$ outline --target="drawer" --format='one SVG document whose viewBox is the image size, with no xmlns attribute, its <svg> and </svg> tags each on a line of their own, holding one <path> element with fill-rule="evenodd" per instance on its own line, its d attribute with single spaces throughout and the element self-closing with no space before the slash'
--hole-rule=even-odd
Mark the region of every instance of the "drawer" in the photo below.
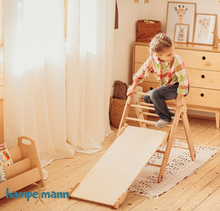
<svg viewBox="0 0 220 211">
<path fill-rule="evenodd" d="M 200 51 L 190 50 L 176 49 L 175 50 L 176 54 L 177 54 L 183 59 L 184 63 L 187 68 L 193 68 L 198 69 L 211 70 L 220 71 L 220 58 L 219 60 L 220 55 L 219 53 Z"/>
<path fill-rule="evenodd" d="M 188 95 L 186 98 L 186 103 L 190 105 L 204 106 L 207 107 L 216 108 L 220 108 L 220 91 L 216 90 L 202 89 L 200 88 L 190 87 L 190 90 Z"/>
<path fill-rule="evenodd" d="M 134 48 L 135 52 L 134 57 L 134 62 L 143 63 L 147 60 L 150 55 L 149 48 L 149 46 L 145 46 L 135 45 L 135 50 Z"/>
<path fill-rule="evenodd" d="M 3 96 L 4 92 L 4 86 L 0 86 L 0 99 L 3 99 L 4 94 Z"/>
<path fill-rule="evenodd" d="M 158 82 L 153 73 L 149 72 L 149 77 L 147 77 L 146 76 L 145 81 L 153 82 L 157 83 Z M 135 63 L 135 74 L 137 72 L 142 65 L 142 63 Z"/>
<path fill-rule="evenodd" d="M 191 69 L 187 69 L 187 73 L 189 77 L 190 81 L 190 85 L 194 87 L 208 88 L 211 89 L 219 89 L 220 91 L 220 72 L 212 71 L 203 70 Z"/>
</svg>

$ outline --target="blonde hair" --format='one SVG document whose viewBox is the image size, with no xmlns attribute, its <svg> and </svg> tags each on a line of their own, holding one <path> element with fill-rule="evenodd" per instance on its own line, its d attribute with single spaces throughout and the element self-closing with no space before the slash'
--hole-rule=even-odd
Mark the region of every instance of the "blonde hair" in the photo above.
<svg viewBox="0 0 220 211">
<path fill-rule="evenodd" d="M 160 34 L 155 35 L 153 39 L 151 41 L 150 45 L 150 49 L 149 49 L 151 54 L 156 53 L 162 55 L 166 49 L 171 48 L 173 46 L 173 42 L 172 41 L 167 35 L 163 33 L 158 33 Z"/>
</svg>

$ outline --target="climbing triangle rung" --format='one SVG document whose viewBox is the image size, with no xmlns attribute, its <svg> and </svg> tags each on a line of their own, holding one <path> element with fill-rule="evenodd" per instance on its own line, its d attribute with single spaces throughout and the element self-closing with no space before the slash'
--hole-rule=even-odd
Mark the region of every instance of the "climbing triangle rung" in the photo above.
<svg viewBox="0 0 220 211">
<path fill-rule="evenodd" d="M 149 106 L 147 107 L 151 106 L 149 107 L 154 107 L 154 105 L 150 103 L 141 102 L 137 103 L 144 106 Z M 175 112 L 175 107 L 172 107 L 168 106 L 168 109 L 174 110 Z"/>
<path fill-rule="evenodd" d="M 141 114 L 149 116 L 159 117 L 156 113 L 144 112 L 140 112 Z M 182 121 L 182 118 L 178 119 L 181 121 Z M 175 116 L 171 117 L 173 119 L 176 117 L 173 117 Z"/>
<path fill-rule="evenodd" d="M 143 112 L 142 113 L 143 115 L 147 115 L 151 116 L 160 117 L 155 113 Z"/>
<path fill-rule="evenodd" d="M 130 105 L 132 107 L 145 109 L 152 110 L 156 110 L 152 107 L 150 107 L 138 105 L 132 105 L 134 104 Z"/>
<path fill-rule="evenodd" d="M 135 94 L 146 96 L 150 96 L 150 94 L 141 92 L 135 92 Z"/>
<path fill-rule="evenodd" d="M 152 125 L 155 126 L 156 122 L 154 121 L 145 120 L 136 118 L 128 117 L 126 117 L 127 120 L 136 121 L 148 124 L 148 125 Z M 166 125 L 166 127 L 170 127 L 171 129 L 172 125 Z"/>
</svg>

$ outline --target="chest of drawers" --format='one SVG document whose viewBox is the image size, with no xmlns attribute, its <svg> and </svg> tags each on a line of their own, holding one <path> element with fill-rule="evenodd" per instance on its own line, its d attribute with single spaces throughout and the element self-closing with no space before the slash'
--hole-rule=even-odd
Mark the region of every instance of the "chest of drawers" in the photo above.
<svg viewBox="0 0 220 211">
<path fill-rule="evenodd" d="M 215 113 L 216 121 L 216 127 L 219 128 L 220 104 L 220 48 L 215 49 L 211 46 L 196 45 L 190 44 L 175 44 L 175 53 L 179 55 L 183 59 L 187 72 L 190 82 L 190 90 L 189 94 L 186 98 L 186 101 L 188 109 L 193 110 L 209 112 Z M 133 46 L 133 66 L 132 75 L 136 72 L 147 59 L 150 55 L 149 50 L 149 45 L 146 43 L 141 43 L 135 42 Z M 144 93 L 159 86 L 160 85 L 152 73 L 139 85 L 143 87 Z"/>
</svg>

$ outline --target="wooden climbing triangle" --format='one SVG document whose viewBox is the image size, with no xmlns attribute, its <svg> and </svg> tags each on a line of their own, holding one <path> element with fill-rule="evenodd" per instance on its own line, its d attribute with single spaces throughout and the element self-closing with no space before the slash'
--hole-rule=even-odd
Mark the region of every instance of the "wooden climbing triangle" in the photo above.
<svg viewBox="0 0 220 211">
<path fill-rule="evenodd" d="M 150 125 L 155 125 L 154 121 L 145 120 L 144 116 L 149 115 L 157 116 L 150 112 L 145 112 L 142 110 L 154 110 L 153 105 L 144 103 L 139 101 L 136 94 L 133 98 L 128 97 L 120 124 L 116 139 L 106 152 L 96 164 L 89 172 L 81 182 L 77 182 L 71 189 L 69 193 L 70 198 L 80 199 L 113 207 L 116 209 L 122 204 L 126 197 L 128 189 L 138 175 L 145 166 L 146 164 L 160 167 L 158 179 L 160 183 L 163 179 L 171 149 L 173 145 L 174 138 L 178 138 L 175 135 L 180 118 L 181 116 L 182 119 L 188 145 L 192 160 L 194 160 L 196 156 L 192 139 L 188 120 L 186 112 L 187 110 L 185 102 L 183 107 L 181 109 L 175 108 L 169 108 L 175 110 L 175 116 L 172 125 L 166 125 L 170 128 L 169 132 L 146 128 Z M 151 158 L 156 152 L 165 154 L 161 165 L 157 165 L 148 163 Z M 138 118 L 128 117 L 130 107 L 134 107 Z M 140 127 L 130 126 L 127 124 L 127 120 L 139 121 Z M 165 153 L 158 149 L 164 142 L 166 145 Z M 138 94 L 147 95 L 143 93 L 135 93 Z"/>
</svg>

